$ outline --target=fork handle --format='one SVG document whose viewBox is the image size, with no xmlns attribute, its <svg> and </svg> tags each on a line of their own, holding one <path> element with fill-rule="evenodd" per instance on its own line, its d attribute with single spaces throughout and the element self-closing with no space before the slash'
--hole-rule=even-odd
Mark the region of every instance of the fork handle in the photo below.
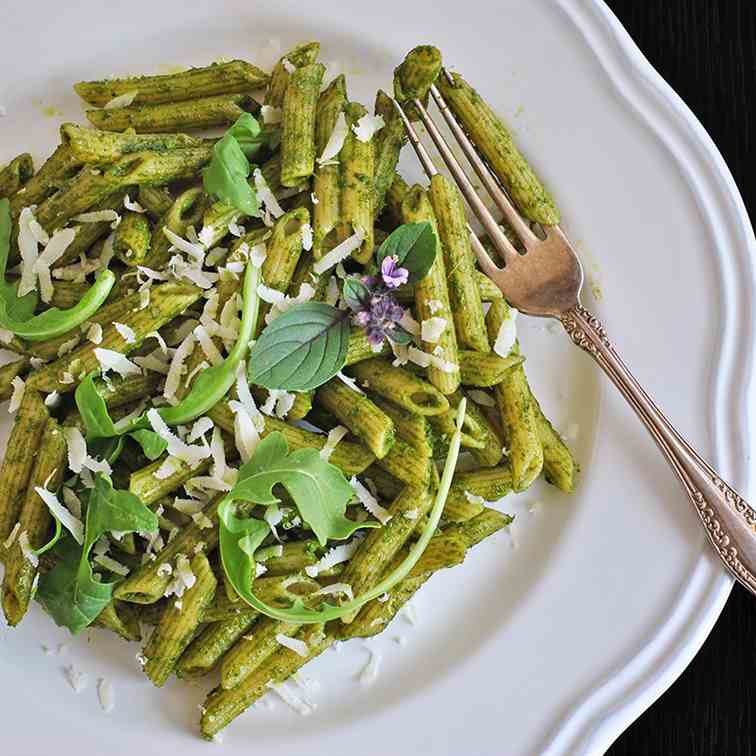
<svg viewBox="0 0 756 756">
<path fill-rule="evenodd" d="M 580 304 L 561 314 L 560 319 L 572 341 L 591 355 L 603 369 L 635 411 L 648 430 L 680 481 L 703 525 L 710 541 L 727 569 L 752 593 L 756 596 L 756 511 L 718 475 L 716 471 L 694 450 L 669 421 L 639 383 L 614 349 L 601 322 Z"/>
</svg>

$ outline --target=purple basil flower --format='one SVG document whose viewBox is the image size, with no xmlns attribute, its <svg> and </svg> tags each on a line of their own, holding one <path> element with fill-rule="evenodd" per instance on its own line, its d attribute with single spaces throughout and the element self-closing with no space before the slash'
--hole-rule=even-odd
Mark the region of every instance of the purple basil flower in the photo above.
<svg viewBox="0 0 756 756">
<path fill-rule="evenodd" d="M 389 289 L 396 288 L 408 282 L 409 272 L 406 268 L 399 267 L 397 255 L 390 255 L 385 257 L 381 264 L 381 273 L 383 281 Z"/>
</svg>

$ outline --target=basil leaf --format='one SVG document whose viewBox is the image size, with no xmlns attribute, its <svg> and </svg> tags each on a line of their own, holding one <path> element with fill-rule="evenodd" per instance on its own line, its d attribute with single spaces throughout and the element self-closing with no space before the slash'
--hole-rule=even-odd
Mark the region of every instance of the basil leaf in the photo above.
<svg viewBox="0 0 756 756">
<path fill-rule="evenodd" d="M 210 163 L 203 171 L 203 185 L 206 191 L 217 200 L 239 210 L 250 217 L 259 215 L 256 193 L 247 181 L 250 171 L 250 164 L 244 152 L 235 138 L 228 133 L 213 146 L 213 153 Z"/>
<path fill-rule="evenodd" d="M 420 223 L 408 223 L 397 228 L 383 241 L 376 255 L 379 268 L 385 257 L 396 256 L 399 266 L 407 269 L 409 273 L 408 283 L 415 283 L 425 277 L 432 266 L 437 253 L 437 237 L 430 222 L 425 221 Z"/>
<path fill-rule="evenodd" d="M 466 402 L 464 397 L 458 405 L 455 431 L 451 439 L 447 457 L 434 502 L 428 515 L 427 522 L 419 538 L 410 548 L 407 557 L 392 571 L 371 589 L 338 607 L 324 602 L 318 609 L 307 608 L 300 599 L 288 608 L 274 607 L 258 599 L 252 591 L 255 569 L 254 550 L 262 541 L 267 533 L 267 524 L 253 519 L 240 520 L 236 517 L 234 509 L 234 490 L 230 492 L 219 505 L 219 539 L 222 566 L 229 581 L 242 599 L 259 612 L 275 619 L 287 622 L 306 623 L 324 622 L 339 618 L 356 611 L 366 603 L 389 591 L 407 576 L 419 560 L 437 529 L 452 481 L 460 449 L 462 425 L 464 421 Z M 263 460 L 275 464 L 274 454 L 281 451 L 280 442 L 264 450 Z M 257 446 L 259 451 L 264 442 L 277 433 L 273 433 Z"/>
<path fill-rule="evenodd" d="M 350 276 L 344 280 L 342 290 L 342 295 L 348 307 L 354 311 L 366 308 L 369 303 L 371 293 L 367 286 L 360 281 L 358 277 L 354 276 Z"/>
<path fill-rule="evenodd" d="M 129 434 L 140 446 L 144 454 L 149 460 L 153 461 L 162 455 L 167 447 L 167 441 L 153 431 L 145 429 L 140 429 Z"/>
<path fill-rule="evenodd" d="M 302 391 L 318 387 L 334 376 L 345 364 L 349 338 L 349 318 L 346 312 L 326 304 L 317 302 L 307 302 L 295 306 L 271 322 L 264 330 L 252 348 L 249 361 L 249 377 L 251 381 L 266 388 Z"/>
<path fill-rule="evenodd" d="M 74 396 L 76 405 L 85 427 L 87 440 L 94 440 L 100 438 L 108 438 L 119 435 L 109 414 L 106 403 L 97 390 L 94 380 L 95 373 L 89 373 L 77 386 Z"/>
<path fill-rule="evenodd" d="M 102 583 L 95 578 L 89 562 L 89 554 L 95 542 L 108 531 L 135 532 L 155 532 L 159 526 L 156 515 L 143 505 L 139 498 L 130 492 L 115 490 L 109 477 L 99 472 L 95 477 L 95 484 L 88 494 L 84 542 L 81 549 L 70 539 L 65 539 L 58 543 L 54 552 L 59 558 L 54 567 L 40 578 L 37 598 L 58 625 L 66 627 L 75 635 L 92 622 L 111 599 L 115 583 Z"/>
<path fill-rule="evenodd" d="M 257 120 L 250 113 L 244 113 L 237 120 L 226 132 L 225 136 L 232 135 L 247 158 L 252 158 L 262 146 L 275 147 L 280 139 L 280 129 L 267 127 L 262 128 Z"/>
<path fill-rule="evenodd" d="M 29 341 L 42 341 L 54 338 L 79 326 L 93 315 L 105 301 L 115 282 L 114 274 L 107 270 L 101 272 L 94 283 L 85 293 L 76 305 L 64 310 L 52 307 L 37 315 L 33 315 L 37 302 L 36 293 L 31 293 L 19 298 L 17 294 L 17 285 L 7 282 L 5 276 L 10 245 L 11 220 L 9 201 L 3 198 L 0 202 L 0 326 L 20 337 Z"/>
</svg>

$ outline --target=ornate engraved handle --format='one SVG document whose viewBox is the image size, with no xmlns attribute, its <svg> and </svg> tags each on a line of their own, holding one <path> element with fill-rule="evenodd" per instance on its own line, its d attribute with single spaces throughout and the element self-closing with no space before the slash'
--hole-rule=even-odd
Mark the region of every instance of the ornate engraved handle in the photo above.
<svg viewBox="0 0 756 756">
<path fill-rule="evenodd" d="M 612 380 L 647 428 L 681 482 L 697 513 L 712 544 L 727 568 L 746 588 L 756 595 L 756 511 L 722 479 L 710 465 L 701 458 L 672 425 L 638 382 L 614 349 L 601 322 L 579 304 L 562 315 L 560 320 L 575 344 L 591 354 Z"/>
</svg>

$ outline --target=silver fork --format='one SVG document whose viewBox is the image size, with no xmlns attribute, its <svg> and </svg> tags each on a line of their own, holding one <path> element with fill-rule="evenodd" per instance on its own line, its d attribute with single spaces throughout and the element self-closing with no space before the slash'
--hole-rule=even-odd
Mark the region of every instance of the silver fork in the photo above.
<svg viewBox="0 0 756 756">
<path fill-rule="evenodd" d="M 522 254 L 512 245 L 480 197 L 421 101 L 413 100 L 425 127 L 467 202 L 487 233 L 505 267 L 501 268 L 494 263 L 477 237 L 471 230 L 471 241 L 481 269 L 498 287 L 512 306 L 529 315 L 559 319 L 574 343 L 593 357 L 620 391 L 642 421 L 680 481 L 721 561 L 737 580 L 756 596 L 756 511 L 694 450 L 669 421 L 632 374 L 610 342 L 603 324 L 579 302 L 584 277 L 581 264 L 564 232 L 557 226 L 543 227 L 544 238 L 536 234 L 521 216 L 451 112 L 435 84 L 429 91 L 455 139 L 496 205 L 514 230 L 524 249 Z M 415 151 L 429 177 L 438 172 L 402 106 L 395 102 Z"/>
</svg>

